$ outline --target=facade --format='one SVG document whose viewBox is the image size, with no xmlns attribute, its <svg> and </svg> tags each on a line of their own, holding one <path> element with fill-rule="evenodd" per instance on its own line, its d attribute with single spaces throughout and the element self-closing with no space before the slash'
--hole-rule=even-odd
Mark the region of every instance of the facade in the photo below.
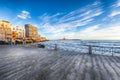
<svg viewBox="0 0 120 80">
<path fill-rule="evenodd" d="M 11 41 L 12 37 L 11 25 L 9 21 L 1 20 L 0 21 L 0 41 L 4 41 L 7 42 Z"/>
<path fill-rule="evenodd" d="M 16 34 L 18 35 L 17 38 L 20 39 L 26 38 L 25 37 L 25 29 L 23 27 L 17 26 L 12 26 L 11 29 L 12 27 L 12 32 L 18 33 Z"/>
<path fill-rule="evenodd" d="M 47 38 L 45 37 L 41 37 L 40 40 L 43 41 L 47 41 Z"/>
<path fill-rule="evenodd" d="M 26 36 L 28 38 L 34 40 L 32 41 L 37 41 L 38 37 L 38 31 L 37 27 L 34 26 L 30 24 L 26 24 L 25 26 Z"/>
<path fill-rule="evenodd" d="M 24 28 L 19 26 L 11 26 L 10 22 L 9 21 L 1 20 L 0 21 L 0 42 L 2 42 L 3 41 L 8 43 L 9 42 L 35 42 L 33 41 L 37 42 L 41 41 L 45 41 L 48 40 L 44 37 L 40 37 L 42 36 L 38 34 L 38 30 L 37 27 L 34 26 L 30 24 L 26 24 Z"/>
<path fill-rule="evenodd" d="M 41 40 L 41 35 L 39 33 L 37 41 L 40 42 Z"/>
</svg>

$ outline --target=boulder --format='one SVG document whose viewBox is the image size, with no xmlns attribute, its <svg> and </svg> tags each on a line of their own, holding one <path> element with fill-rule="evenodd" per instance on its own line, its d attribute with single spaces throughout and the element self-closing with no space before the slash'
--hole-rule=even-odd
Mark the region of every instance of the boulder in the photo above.
<svg viewBox="0 0 120 80">
<path fill-rule="evenodd" d="M 41 48 L 45 48 L 45 45 L 43 44 L 38 44 L 38 46 L 36 47 Z"/>
</svg>

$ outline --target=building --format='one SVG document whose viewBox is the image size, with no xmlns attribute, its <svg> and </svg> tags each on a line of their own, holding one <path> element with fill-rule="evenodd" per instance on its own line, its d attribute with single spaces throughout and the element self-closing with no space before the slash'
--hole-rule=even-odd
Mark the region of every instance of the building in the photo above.
<svg viewBox="0 0 120 80">
<path fill-rule="evenodd" d="M 34 26 L 30 24 L 25 24 L 26 37 L 34 41 L 37 41 L 38 37 L 39 33 L 38 35 L 38 31 L 37 27 Z"/>
<path fill-rule="evenodd" d="M 47 41 L 49 40 L 45 37 L 41 37 L 40 39 L 41 43 L 43 41 Z"/>
<path fill-rule="evenodd" d="M 11 26 L 11 25 L 9 21 L 1 20 L 0 21 L 0 43 L 3 42 L 7 42 L 5 43 L 12 42 L 35 42 L 44 41 L 48 40 L 44 37 L 40 37 L 42 36 L 38 34 L 38 30 L 37 27 L 34 26 L 30 24 L 26 24 L 25 27 L 25 28 L 18 26 Z"/>
<path fill-rule="evenodd" d="M 17 26 L 13 26 L 11 27 L 12 31 L 12 32 L 16 32 L 18 35 L 18 37 L 16 38 L 21 39 L 25 38 L 25 29 L 23 27 Z"/>
<path fill-rule="evenodd" d="M 11 41 L 12 37 L 11 25 L 9 21 L 1 20 L 0 21 L 0 41 L 4 41 L 7 42 Z"/>
<path fill-rule="evenodd" d="M 39 33 L 37 36 L 37 40 L 35 41 L 40 42 L 41 36 Z"/>
</svg>

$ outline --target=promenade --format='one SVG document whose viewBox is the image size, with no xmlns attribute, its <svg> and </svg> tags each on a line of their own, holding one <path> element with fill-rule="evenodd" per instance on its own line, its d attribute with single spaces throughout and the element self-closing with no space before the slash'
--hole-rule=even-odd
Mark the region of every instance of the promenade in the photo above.
<svg viewBox="0 0 120 80">
<path fill-rule="evenodd" d="M 115 56 L 99 55 L 95 54 L 91 55 L 87 54 L 64 51 L 57 51 L 44 49 L 33 47 L 14 46 L 0 46 L 0 80 L 119 80 L 120 78 L 120 57 Z"/>
</svg>

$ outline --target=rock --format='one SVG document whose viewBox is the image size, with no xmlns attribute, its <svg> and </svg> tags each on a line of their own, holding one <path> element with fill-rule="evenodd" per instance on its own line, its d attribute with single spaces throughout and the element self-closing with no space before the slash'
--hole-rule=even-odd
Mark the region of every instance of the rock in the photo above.
<svg viewBox="0 0 120 80">
<path fill-rule="evenodd" d="M 38 44 L 38 46 L 36 47 L 41 48 L 45 48 L 45 45 L 43 44 Z"/>
</svg>

